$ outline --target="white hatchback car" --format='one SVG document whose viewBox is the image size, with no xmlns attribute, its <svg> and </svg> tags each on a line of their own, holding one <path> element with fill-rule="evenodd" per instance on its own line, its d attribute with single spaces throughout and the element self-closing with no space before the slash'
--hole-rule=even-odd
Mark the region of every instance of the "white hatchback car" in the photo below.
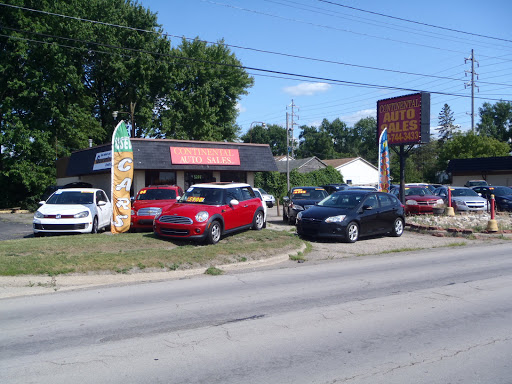
<svg viewBox="0 0 512 384">
<path fill-rule="evenodd" d="M 258 190 L 262 196 L 264 202 L 268 208 L 272 208 L 273 207 L 275 203 L 275 199 L 273 195 L 270 194 L 264 190 L 260 188 L 253 188 L 253 190 Z"/>
<path fill-rule="evenodd" d="M 100 189 L 88 188 L 71 188 L 69 189 L 60 189 L 53 193 L 45 202 L 41 202 L 41 207 L 35 212 L 33 222 L 33 228 L 34 236 L 39 237 L 47 233 L 97 233 L 99 230 L 108 228 L 111 224 L 112 212 L 112 205 L 104 191 Z"/>
</svg>

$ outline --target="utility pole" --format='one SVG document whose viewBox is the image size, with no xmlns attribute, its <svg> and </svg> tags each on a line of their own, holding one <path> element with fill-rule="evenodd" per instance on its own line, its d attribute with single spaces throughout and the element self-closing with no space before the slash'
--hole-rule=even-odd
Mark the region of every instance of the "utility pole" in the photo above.
<svg viewBox="0 0 512 384">
<path fill-rule="evenodd" d="M 475 73 L 475 63 L 476 61 L 478 67 L 479 65 L 478 61 L 475 60 L 474 55 L 474 51 L 472 48 L 471 52 L 471 56 L 469 58 L 465 58 L 465 64 L 469 61 L 471 61 L 471 71 L 465 70 L 466 77 L 468 73 L 471 73 L 471 80 L 469 83 L 465 83 L 465 89 L 467 86 L 471 86 L 471 130 L 473 134 L 474 132 L 474 116 L 475 118 L 474 109 L 474 90 L 476 85 L 475 82 L 475 74 L 478 80 L 478 74 Z"/>
<path fill-rule="evenodd" d="M 289 166 L 290 148 L 289 127 L 288 123 L 289 119 L 288 112 L 286 112 L 286 153 L 287 171 L 286 176 L 287 174 L 287 194 L 290 189 L 290 171 Z"/>
<path fill-rule="evenodd" d="M 298 124 L 294 122 L 294 117 L 297 117 L 297 121 L 299 118 L 299 116 L 295 114 L 295 108 L 300 109 L 294 104 L 294 100 L 292 98 L 292 102 L 291 105 L 287 106 L 287 110 L 289 106 L 290 108 L 291 106 L 291 112 L 290 117 L 291 121 L 290 128 L 289 128 L 291 132 L 291 153 L 292 159 L 294 156 L 294 144 L 295 144 L 293 131 L 294 133 L 294 125 L 298 125 Z M 288 112 L 287 115 L 288 117 Z"/>
</svg>

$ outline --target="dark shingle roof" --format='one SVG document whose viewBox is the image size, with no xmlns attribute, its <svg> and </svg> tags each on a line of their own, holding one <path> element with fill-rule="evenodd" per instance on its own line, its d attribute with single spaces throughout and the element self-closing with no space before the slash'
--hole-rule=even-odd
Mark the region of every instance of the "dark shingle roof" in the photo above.
<svg viewBox="0 0 512 384">
<path fill-rule="evenodd" d="M 512 156 L 506 156 L 504 157 L 488 157 L 482 158 L 460 159 L 454 159 L 449 162 L 447 169 L 448 172 L 480 171 L 512 171 Z"/>
<path fill-rule="evenodd" d="M 319 164 L 319 167 L 327 167 L 327 165 L 321 160 L 315 156 L 303 159 L 299 159 L 289 160 L 289 167 L 290 171 L 294 169 L 299 169 L 303 167 L 309 163 L 316 162 Z M 277 167 L 279 172 L 282 173 L 286 173 L 287 171 L 287 161 L 276 161 Z"/>
<path fill-rule="evenodd" d="M 157 169 L 164 170 L 182 170 L 251 171 L 255 172 L 260 171 L 277 171 L 277 167 L 273 158 L 269 145 L 265 144 L 255 144 L 177 140 L 153 139 L 137 139 L 131 139 L 133 151 L 135 170 Z M 183 165 L 179 164 L 175 165 L 171 164 L 170 147 L 217 148 L 238 149 L 240 160 L 240 166 L 210 165 Z M 93 166 L 96 154 L 100 152 L 110 151 L 111 147 L 110 143 L 102 146 L 90 148 L 72 153 L 67 170 L 67 176 L 74 176 L 97 173 L 108 172 L 110 170 L 93 171 Z"/>
</svg>

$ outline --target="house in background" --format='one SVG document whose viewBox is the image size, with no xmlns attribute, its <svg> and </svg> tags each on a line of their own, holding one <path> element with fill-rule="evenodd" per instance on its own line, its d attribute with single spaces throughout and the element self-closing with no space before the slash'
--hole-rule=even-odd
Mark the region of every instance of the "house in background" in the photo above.
<svg viewBox="0 0 512 384">
<path fill-rule="evenodd" d="M 291 171 L 295 169 L 300 173 L 305 173 L 320 169 L 326 168 L 327 164 L 315 156 L 309 158 L 303 159 L 289 159 L 289 170 Z M 286 156 L 283 156 L 285 160 L 278 160 L 274 157 L 279 173 L 287 173 L 287 165 Z"/>
<path fill-rule="evenodd" d="M 490 157 L 482 158 L 460 159 L 453 159 L 448 163 L 447 172 L 451 174 L 452 182 L 451 184 L 455 186 L 462 186 L 469 180 L 481 179 L 486 180 L 489 184 L 494 185 L 512 186 L 512 156 L 505 156 L 503 157 Z"/>
<path fill-rule="evenodd" d="M 343 177 L 345 183 L 353 185 L 369 185 L 374 186 L 378 184 L 379 174 L 377 167 L 360 157 L 353 157 L 355 158 L 332 159 L 326 160 L 322 160 L 326 165 L 334 167 Z"/>
</svg>

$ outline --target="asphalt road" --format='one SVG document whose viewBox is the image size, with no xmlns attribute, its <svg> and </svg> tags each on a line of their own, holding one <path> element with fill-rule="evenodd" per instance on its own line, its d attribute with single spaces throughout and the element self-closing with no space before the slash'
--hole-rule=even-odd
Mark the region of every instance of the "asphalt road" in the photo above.
<svg viewBox="0 0 512 384">
<path fill-rule="evenodd" d="M 509 383 L 512 375 L 512 262 L 509 243 L 348 258 L 287 268 L 118 287 L 113 287 L 0 300 L 0 378 L 2 383 L 357 383 L 494 383 Z"/>
<path fill-rule="evenodd" d="M 33 231 L 32 226 L 33 214 L 20 214 L 0 213 L 0 241 L 4 240 L 25 238 L 28 237 L 33 237 Z"/>
</svg>

